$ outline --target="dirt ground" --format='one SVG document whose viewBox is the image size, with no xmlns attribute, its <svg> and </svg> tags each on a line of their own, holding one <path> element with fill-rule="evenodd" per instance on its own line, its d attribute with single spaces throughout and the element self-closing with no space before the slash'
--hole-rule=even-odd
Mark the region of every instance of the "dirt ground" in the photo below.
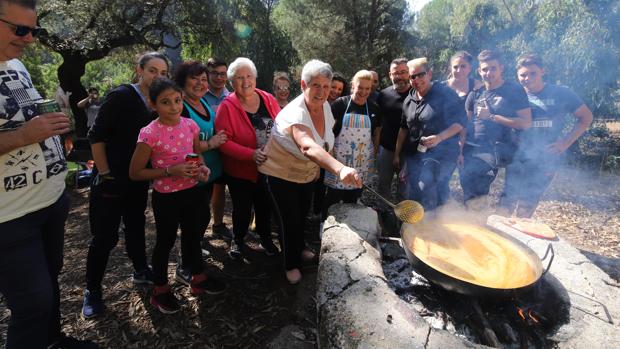
<svg viewBox="0 0 620 349">
<path fill-rule="evenodd" d="M 252 238 L 249 243 L 255 250 L 243 261 L 233 261 L 226 254 L 230 242 L 214 236 L 207 230 L 211 254 L 208 259 L 210 271 L 228 282 L 228 289 L 223 295 L 192 297 L 186 287 L 174 283 L 175 290 L 181 299 L 182 311 L 173 315 L 163 315 L 149 305 L 150 288 L 136 287 L 130 281 L 131 265 L 124 251 L 122 239 L 112 253 L 104 282 L 105 316 L 94 320 L 82 320 L 80 316 L 84 278 L 84 266 L 89 238 L 87 189 L 72 191 L 72 206 L 66 230 L 65 253 L 65 265 L 60 280 L 64 332 L 77 337 L 92 339 L 105 348 L 265 348 L 277 337 L 282 328 L 287 328 L 287 337 L 281 337 L 276 348 L 311 348 L 316 346 L 316 321 L 315 296 L 316 266 L 309 266 L 302 271 L 304 276 L 301 284 L 293 287 L 286 282 L 280 258 L 266 256 L 258 250 L 256 241 Z M 557 175 L 534 216 L 548 224 L 562 237 L 581 249 L 613 258 L 620 258 L 620 180 L 618 176 L 604 175 L 600 176 L 573 170 L 564 170 Z M 318 221 L 310 221 L 306 233 L 313 249 L 318 250 Z M 4 342 L 9 316 L 4 304 L 0 301 L 0 342 Z M 149 210 L 147 232 L 149 252 L 154 243 L 153 215 Z M 170 256 L 169 275 L 173 276 L 177 252 L 176 248 Z M 502 180 L 501 175 L 493 186 L 493 198 L 497 199 Z M 452 183 L 456 200 L 461 195 L 456 180 Z M 230 202 L 227 202 L 225 221 L 230 225 Z"/>
<path fill-rule="evenodd" d="M 60 280 L 63 329 L 66 333 L 79 338 L 94 340 L 103 348 L 265 348 L 284 326 L 296 325 L 293 331 L 289 331 L 297 342 L 297 347 L 314 347 L 316 334 L 315 295 L 316 265 L 309 265 L 302 269 L 303 278 L 301 283 L 295 286 L 288 285 L 280 257 L 268 257 L 258 249 L 258 242 L 249 235 L 248 244 L 253 249 L 243 261 L 235 261 L 228 257 L 229 240 L 212 236 L 210 227 L 205 237 L 209 240 L 211 254 L 207 259 L 209 271 L 229 285 L 225 293 L 218 295 L 191 296 L 188 288 L 173 281 L 180 238 L 171 254 L 169 268 L 170 279 L 177 296 L 181 299 L 182 311 L 172 315 L 163 315 L 149 304 L 150 287 L 140 287 L 133 285 L 130 279 L 133 268 L 125 253 L 123 237 L 111 254 L 104 282 L 104 300 L 106 307 L 104 316 L 91 320 L 83 320 L 80 316 L 84 283 L 85 262 L 90 235 L 88 227 L 88 188 L 71 191 L 72 205 L 66 227 L 64 268 Z M 147 255 L 151 255 L 155 240 L 155 231 L 151 209 L 147 213 Z M 0 302 L 0 343 L 4 343 L 9 315 L 4 302 Z M 308 230 L 316 233 L 307 237 L 311 247 L 318 252 L 318 221 L 309 221 Z M 225 221 L 231 227 L 230 202 L 227 202 Z"/>
<path fill-rule="evenodd" d="M 610 133 L 616 136 L 616 137 L 620 136 L 620 121 L 609 121 L 611 122 L 606 122 L 606 125 L 610 131 Z"/>
</svg>

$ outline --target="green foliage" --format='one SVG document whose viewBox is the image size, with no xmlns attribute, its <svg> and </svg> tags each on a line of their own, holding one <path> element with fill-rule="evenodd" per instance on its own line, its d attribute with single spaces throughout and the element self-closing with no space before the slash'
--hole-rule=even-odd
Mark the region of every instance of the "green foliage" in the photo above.
<svg viewBox="0 0 620 349">
<path fill-rule="evenodd" d="M 252 59 L 258 69 L 257 86 L 267 90 L 271 89 L 272 75 L 274 71 L 279 70 L 288 71 L 297 61 L 297 55 L 287 35 L 273 24 L 272 14 L 277 1 L 273 0 L 244 0 L 240 1 L 222 0 L 214 0 L 208 6 L 202 1 L 187 1 L 185 6 L 194 8 L 188 14 L 188 21 L 192 24 L 183 27 L 183 38 L 182 59 L 190 58 L 205 61 L 210 57 L 215 56 L 230 62 L 237 57 L 242 56 Z"/>
<path fill-rule="evenodd" d="M 86 66 L 85 72 L 81 80 L 85 88 L 94 87 L 98 88 L 101 96 L 105 95 L 108 91 L 122 84 L 131 82 L 133 78 L 135 69 L 134 58 L 139 52 L 137 49 L 130 49 L 120 50 L 112 51 L 114 52 L 105 58 L 100 60 L 89 62 Z"/>
<path fill-rule="evenodd" d="M 592 1 L 574 0 L 548 0 L 532 1 L 510 0 L 495 1 L 489 0 L 432 0 L 420 13 L 415 23 L 416 31 L 423 42 L 422 47 L 415 50 L 416 56 L 428 56 L 437 70 L 445 72 L 450 54 L 458 50 L 466 50 L 475 55 L 483 49 L 496 48 L 504 53 L 505 78 L 512 79 L 515 75 L 514 62 L 522 52 L 535 52 L 540 54 L 547 63 L 547 81 L 566 85 L 577 91 L 594 113 L 595 117 L 620 117 L 620 112 L 611 97 L 617 88 L 620 74 L 620 2 L 611 0 Z"/>
<path fill-rule="evenodd" d="M 278 3 L 274 15 L 275 24 L 289 36 L 302 62 L 315 58 L 321 59 L 331 64 L 334 69 L 350 76 L 360 69 L 369 68 L 383 72 L 388 70 L 387 66 L 392 59 L 405 54 L 412 38 L 405 30 L 407 8 L 404 0 L 329 1 L 319 0 L 308 1 L 296 0 L 283 0 Z"/>
<path fill-rule="evenodd" d="M 569 162 L 580 167 L 590 169 L 618 171 L 618 158 L 620 155 L 620 138 L 612 136 L 605 122 L 595 122 L 573 146 L 569 149 Z"/>
<path fill-rule="evenodd" d="M 20 59 L 30 73 L 33 83 L 40 94 L 45 98 L 53 98 L 56 90 L 58 86 L 57 69 L 63 59 L 57 54 L 48 50 L 38 43 L 36 43 L 26 48 L 23 55 Z"/>
</svg>

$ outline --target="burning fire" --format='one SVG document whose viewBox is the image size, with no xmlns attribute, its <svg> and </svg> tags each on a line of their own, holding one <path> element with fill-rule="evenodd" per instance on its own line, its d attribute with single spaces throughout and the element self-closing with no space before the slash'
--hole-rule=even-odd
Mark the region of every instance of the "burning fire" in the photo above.
<svg viewBox="0 0 620 349">
<path fill-rule="evenodd" d="M 535 313 L 531 308 L 529 309 L 517 307 L 517 312 L 520 318 L 524 321 L 531 325 L 535 325 L 540 324 L 540 321 Z"/>
</svg>

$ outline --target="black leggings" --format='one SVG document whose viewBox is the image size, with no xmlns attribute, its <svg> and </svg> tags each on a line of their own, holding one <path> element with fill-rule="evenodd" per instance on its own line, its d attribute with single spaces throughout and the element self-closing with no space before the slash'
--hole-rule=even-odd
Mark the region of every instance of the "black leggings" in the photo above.
<svg viewBox="0 0 620 349">
<path fill-rule="evenodd" d="M 101 285 L 107 265 L 110 252 L 117 244 L 119 238 L 118 233 L 121 218 L 125 226 L 124 231 L 125 244 L 127 253 L 132 262 L 135 271 L 142 271 L 148 267 L 145 249 L 145 211 L 147 204 L 149 182 L 136 182 L 130 181 L 120 195 L 107 195 L 100 186 L 95 185 L 91 186 L 89 212 L 90 231 L 92 235 L 87 256 L 86 273 L 87 288 L 92 291 L 101 289 Z"/>
<path fill-rule="evenodd" d="M 261 239 L 270 239 L 271 231 L 271 214 L 270 203 L 265 185 L 265 176 L 260 174 L 259 175 L 256 183 L 248 180 L 233 177 L 229 177 L 227 182 L 233 205 L 233 211 L 232 215 L 234 240 L 238 243 L 241 243 L 247 233 L 250 222 L 252 206 L 254 208 L 256 223 L 256 228 Z"/>
<path fill-rule="evenodd" d="M 267 189 L 269 192 L 273 207 L 274 214 L 280 227 L 281 236 L 280 236 L 285 262 L 285 270 L 291 270 L 301 267 L 301 254 L 305 247 L 304 235 L 305 227 L 305 218 L 310 208 L 312 195 L 314 186 L 312 182 L 304 184 L 290 182 L 276 177 L 267 176 Z"/>
<path fill-rule="evenodd" d="M 175 242 L 179 225 L 181 228 L 181 249 L 184 262 L 189 269 L 192 275 L 200 274 L 203 270 L 201 255 L 200 240 L 202 235 L 200 215 L 203 207 L 200 203 L 205 200 L 205 186 L 195 186 L 191 188 L 171 193 L 160 193 L 156 191 L 152 191 L 152 203 L 156 227 L 156 242 L 153 252 L 152 262 L 155 285 L 159 286 L 167 284 L 168 261 L 170 252 Z"/>
</svg>

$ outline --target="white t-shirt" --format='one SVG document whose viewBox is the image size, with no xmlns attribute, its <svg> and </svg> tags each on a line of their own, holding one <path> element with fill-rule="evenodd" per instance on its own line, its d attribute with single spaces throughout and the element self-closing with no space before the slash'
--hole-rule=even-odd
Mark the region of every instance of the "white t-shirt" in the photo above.
<svg viewBox="0 0 620 349">
<path fill-rule="evenodd" d="M 305 102 L 304 95 L 302 94 L 286 105 L 277 116 L 275 120 L 275 127 L 272 131 L 272 137 L 282 146 L 293 155 L 298 158 L 304 160 L 309 160 L 302 153 L 293 139 L 290 130 L 290 126 L 298 124 L 306 126 L 312 131 L 314 141 L 321 146 L 328 145 L 327 150 L 332 150 L 334 143 L 333 127 L 335 122 L 331 110 L 329 103 L 325 102 L 323 106 L 325 130 L 324 137 L 320 136 L 315 128 Z"/>
<path fill-rule="evenodd" d="M 51 137 L 40 143 L 36 143 L 15 149 L 6 154 L 0 155 L 0 223 L 9 221 L 46 207 L 57 201 L 65 189 L 65 180 L 67 169 L 60 137 Z M 42 101 L 41 97 L 34 87 L 29 74 L 21 62 L 17 60 L 0 61 L 0 138 L 7 132 L 19 128 L 27 121 L 38 115 L 34 102 Z"/>
</svg>

